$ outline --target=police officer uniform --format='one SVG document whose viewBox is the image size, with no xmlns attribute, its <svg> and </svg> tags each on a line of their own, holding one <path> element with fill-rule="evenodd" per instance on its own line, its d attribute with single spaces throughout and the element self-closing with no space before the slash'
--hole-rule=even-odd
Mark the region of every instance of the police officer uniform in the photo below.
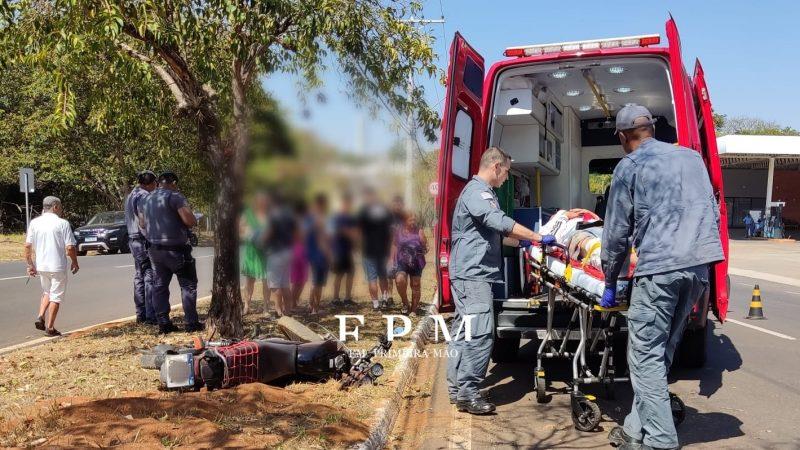
<svg viewBox="0 0 800 450">
<path fill-rule="evenodd" d="M 606 211 L 601 256 L 607 285 L 615 282 L 632 244 L 638 256 L 627 319 L 629 334 L 628 360 L 634 396 L 632 412 L 626 417 L 623 428 L 625 441 L 654 448 L 675 448 L 679 445 L 671 411 L 667 379 L 668 371 L 694 303 L 708 288 L 708 264 L 723 260 L 724 256 L 719 235 L 719 212 L 706 169 L 699 152 L 646 137 L 637 149 L 623 158 L 614 170 Z M 624 108 L 617 115 L 617 129 L 624 130 L 641 126 L 640 118 L 645 117 L 654 123 L 648 110 L 638 104 Z M 622 436 L 618 427 L 609 437 L 614 442 L 622 444 Z"/>
<path fill-rule="evenodd" d="M 157 177 L 150 171 L 143 171 L 138 176 L 139 186 L 135 187 L 127 197 L 124 206 L 126 223 L 128 234 L 128 243 L 134 262 L 134 300 L 136 312 L 136 320 L 140 323 L 157 324 L 156 316 L 152 301 L 152 284 L 153 272 L 146 244 L 145 236 L 139 226 L 139 217 L 140 207 L 143 201 L 150 193 L 140 185 L 154 183 Z"/>
<path fill-rule="evenodd" d="M 178 210 L 188 206 L 188 201 L 180 192 L 160 187 L 148 195 L 142 205 L 146 226 L 146 235 L 149 246 L 149 254 L 153 269 L 152 299 L 160 331 L 164 332 L 177 331 L 170 320 L 169 285 L 173 275 L 177 276 L 181 291 L 182 303 L 187 331 L 198 331 L 205 327 L 199 320 L 196 305 L 198 280 L 195 260 L 192 255 L 192 247 L 188 243 L 189 231 L 179 215 Z M 164 178 L 165 174 L 161 174 L 160 181 Z M 176 180 L 175 174 L 169 174 Z"/>
<path fill-rule="evenodd" d="M 455 208 L 452 225 L 452 245 L 449 275 L 456 313 L 452 326 L 447 378 L 450 398 L 457 400 L 459 410 L 474 413 L 487 413 L 494 410 L 494 405 L 486 404 L 471 407 L 470 403 L 480 398 L 479 385 L 485 378 L 493 343 L 494 321 L 492 283 L 503 283 L 503 278 L 500 270 L 502 258 L 501 254 L 502 238 L 510 233 L 515 224 L 514 220 L 504 214 L 500 208 L 498 199 L 490 184 L 475 175 L 466 185 L 460 195 Z M 470 334 L 469 341 L 465 336 L 468 327 Z M 469 328 L 465 323 L 469 319 Z"/>
</svg>

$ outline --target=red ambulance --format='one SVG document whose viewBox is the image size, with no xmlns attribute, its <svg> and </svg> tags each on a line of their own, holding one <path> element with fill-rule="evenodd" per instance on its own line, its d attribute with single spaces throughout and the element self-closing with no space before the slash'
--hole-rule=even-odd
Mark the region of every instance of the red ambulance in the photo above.
<svg viewBox="0 0 800 450">
<path fill-rule="evenodd" d="M 720 208 L 720 229 L 726 260 L 712 266 L 710 297 L 698 299 L 677 358 L 686 366 L 698 367 L 704 365 L 707 315 L 709 308 L 723 321 L 728 307 L 727 259 L 728 255 L 727 215 L 710 98 L 699 59 L 691 78 L 683 65 L 679 32 L 672 17 L 666 23 L 666 45 L 661 45 L 660 35 L 650 35 L 512 47 L 505 49 L 505 58 L 495 63 L 486 72 L 484 58 L 457 32 L 451 46 L 439 160 L 436 245 L 440 311 L 453 311 L 448 270 L 452 213 L 459 194 L 477 168 L 483 151 L 490 146 L 498 146 L 513 156 L 512 177 L 501 189 L 500 198 L 506 212 L 530 227 L 543 211 L 574 208 L 594 209 L 610 179 L 610 174 L 623 152 L 614 131 L 614 113 L 629 102 L 646 106 L 657 119 L 656 138 L 701 152 Z M 515 358 L 521 337 L 534 337 L 540 310 L 530 304 L 522 291 L 517 254 L 504 258 L 505 283 L 495 294 L 496 334 L 494 360 L 499 361 Z"/>
</svg>

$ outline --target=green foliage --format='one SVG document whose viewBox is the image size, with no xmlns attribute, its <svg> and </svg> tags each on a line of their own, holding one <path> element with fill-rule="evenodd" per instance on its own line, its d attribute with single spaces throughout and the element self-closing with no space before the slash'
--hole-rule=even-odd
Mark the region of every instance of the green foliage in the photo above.
<svg viewBox="0 0 800 450">
<path fill-rule="evenodd" d="M 744 135 L 762 135 L 785 136 L 796 136 L 800 135 L 800 131 L 788 126 L 782 125 L 776 122 L 752 117 L 735 117 L 729 118 L 724 115 L 719 115 L 715 114 L 715 124 L 718 136 L 735 134 Z M 719 116 L 719 124 L 716 124 Z"/>
<path fill-rule="evenodd" d="M 74 125 L 66 129 L 62 125 L 63 115 L 55 111 L 63 104 L 63 97 L 53 76 L 38 65 L 15 62 L 7 66 L 0 80 L 0 183 L 16 183 L 18 167 L 33 167 L 37 174 L 38 189 L 62 197 L 70 211 L 84 218 L 97 210 L 119 209 L 138 171 L 147 168 L 157 171 L 168 168 L 183 174 L 184 186 L 194 205 L 207 208 L 212 197 L 207 166 L 197 155 L 195 134 L 188 124 L 173 119 L 171 109 L 152 99 L 164 95 L 156 80 L 142 78 L 136 82 L 120 82 L 117 76 L 109 75 L 100 64 L 87 64 L 82 67 L 83 75 L 72 83 L 70 90 L 72 99 L 69 103 Z M 100 102 L 97 92 L 103 93 L 105 99 Z"/>
<path fill-rule="evenodd" d="M 610 185 L 614 174 L 596 173 L 589 173 L 589 191 L 594 194 L 604 195 L 606 187 Z"/>
</svg>

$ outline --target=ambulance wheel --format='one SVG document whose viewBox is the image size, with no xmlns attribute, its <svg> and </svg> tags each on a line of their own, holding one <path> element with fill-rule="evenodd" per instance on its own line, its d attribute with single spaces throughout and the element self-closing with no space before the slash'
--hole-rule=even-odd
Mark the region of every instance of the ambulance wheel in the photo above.
<svg viewBox="0 0 800 450">
<path fill-rule="evenodd" d="M 676 395 L 670 392 L 670 404 L 673 417 L 674 423 L 676 427 L 680 425 L 685 419 L 686 413 L 686 408 L 684 402 Z"/>
<path fill-rule="evenodd" d="M 516 361 L 518 353 L 520 347 L 521 335 L 518 333 L 509 337 L 503 337 L 495 336 L 492 352 L 492 361 L 496 363 L 503 363 Z"/>
<path fill-rule="evenodd" d="M 546 390 L 546 379 L 542 376 L 535 376 L 536 401 L 541 404 L 548 403 L 551 399 L 551 397 L 547 395 Z"/>
<path fill-rule="evenodd" d="M 599 406 L 594 402 L 584 397 L 583 397 L 573 399 L 572 420 L 577 430 L 587 432 L 592 431 L 599 425 L 601 418 L 601 414 Z"/>
<path fill-rule="evenodd" d="M 683 338 L 679 346 L 679 356 L 678 360 L 681 367 L 686 368 L 701 368 L 705 365 L 706 359 L 707 329 L 709 327 L 705 326 L 703 328 L 695 329 L 687 329 L 684 333 Z"/>
</svg>

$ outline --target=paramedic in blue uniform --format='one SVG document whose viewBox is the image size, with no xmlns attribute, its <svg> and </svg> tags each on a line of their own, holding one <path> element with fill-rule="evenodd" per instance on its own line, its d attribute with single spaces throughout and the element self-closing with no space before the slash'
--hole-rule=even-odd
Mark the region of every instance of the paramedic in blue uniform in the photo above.
<svg viewBox="0 0 800 450">
<path fill-rule="evenodd" d="M 503 283 L 501 271 L 501 245 L 517 246 L 521 244 L 530 246 L 530 241 L 543 242 L 549 245 L 556 241 L 553 236 L 541 236 L 517 223 L 502 211 L 493 188 L 500 187 L 507 179 L 512 159 L 500 149 L 493 147 L 486 150 L 481 159 L 479 171 L 466 185 L 458 198 L 452 221 L 452 245 L 449 273 L 452 295 L 455 306 L 455 316 L 452 327 L 447 376 L 450 401 L 457 404 L 458 411 L 474 414 L 485 414 L 493 412 L 496 407 L 481 396 L 479 386 L 485 377 L 492 349 L 494 325 L 492 283 Z M 470 338 L 466 340 L 464 320 L 469 320 Z"/>
<path fill-rule="evenodd" d="M 179 329 L 170 321 L 169 286 L 173 275 L 176 275 L 180 285 L 186 332 L 192 332 L 204 329 L 204 324 L 199 321 L 196 308 L 197 288 L 197 277 L 195 260 L 192 255 L 192 248 L 189 242 L 189 229 L 196 225 L 196 219 L 185 197 L 179 192 L 177 187 L 178 177 L 174 172 L 164 172 L 159 177 L 159 187 L 146 197 L 141 208 L 140 224 L 144 228 L 149 247 L 149 253 L 153 269 L 153 278 L 152 297 L 160 333 L 165 334 Z"/>
<path fill-rule="evenodd" d="M 614 170 L 607 206 L 601 256 L 606 283 L 601 305 L 608 307 L 616 305 L 616 281 L 632 246 L 638 255 L 627 318 L 629 332 L 628 359 L 634 396 L 632 409 L 623 426 L 612 429 L 608 437 L 612 444 L 629 449 L 661 449 L 680 448 L 671 410 L 667 379 L 667 374 L 694 303 L 709 287 L 709 264 L 723 260 L 724 256 L 719 234 L 719 210 L 702 157 L 697 151 L 654 140 L 654 121 L 650 112 L 641 105 L 629 105 L 620 110 L 616 118 L 617 133 L 626 154 Z"/>
<path fill-rule="evenodd" d="M 133 189 L 126 199 L 124 207 L 125 217 L 129 239 L 128 243 L 134 262 L 134 299 L 137 323 L 146 323 L 152 325 L 157 323 L 152 301 L 152 281 L 153 273 L 146 245 L 145 237 L 139 226 L 139 210 L 144 198 L 158 186 L 156 176 L 152 171 L 144 170 L 137 175 L 138 186 Z"/>
</svg>

